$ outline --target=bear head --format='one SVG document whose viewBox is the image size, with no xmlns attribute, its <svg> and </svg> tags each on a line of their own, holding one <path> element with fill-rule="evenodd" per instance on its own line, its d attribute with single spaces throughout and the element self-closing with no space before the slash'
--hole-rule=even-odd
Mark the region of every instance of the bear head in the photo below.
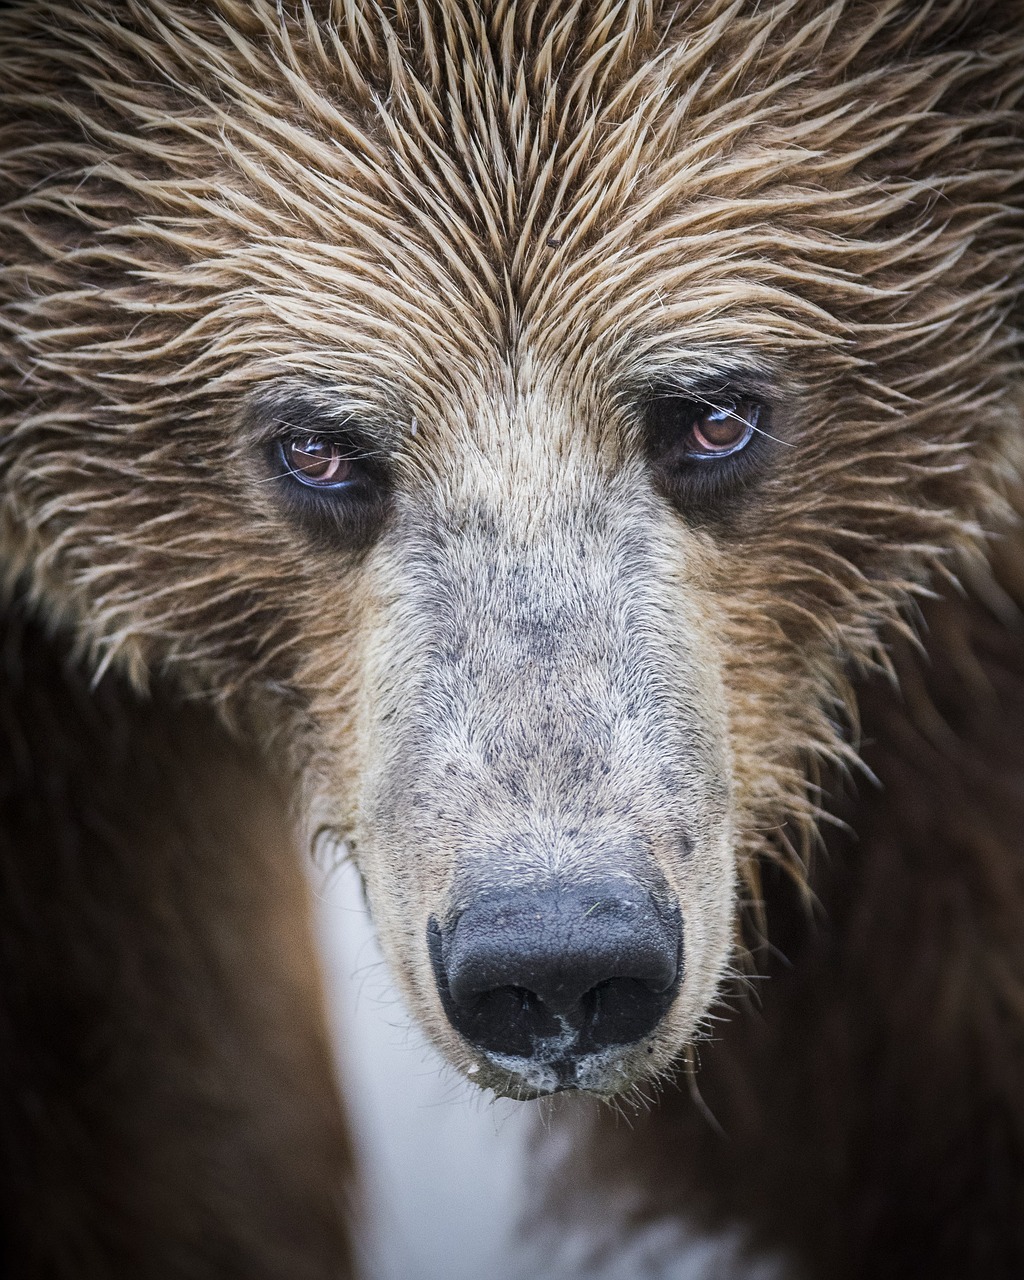
<svg viewBox="0 0 1024 1280">
<path fill-rule="evenodd" d="M 571 1087 L 613 1095 L 670 1068 L 701 1032 L 738 947 L 738 919 L 758 909 L 758 860 L 775 858 L 800 879 L 822 803 L 823 772 L 852 761 L 856 727 L 850 672 L 885 661 L 883 638 L 939 573 L 984 573 L 984 541 L 1005 521 L 1018 423 L 1014 314 L 1024 255 L 1019 233 L 1021 37 L 995 7 L 886 3 L 481 4 L 88 3 L 19 5 L 3 15 L 0 102 L 0 475 L 4 579 L 75 636 L 98 676 L 113 663 L 142 690 L 156 677 L 212 703 L 294 780 L 296 818 L 308 840 L 356 859 L 388 961 L 414 1013 L 453 1063 L 484 1085 L 522 1097 Z"/>
</svg>

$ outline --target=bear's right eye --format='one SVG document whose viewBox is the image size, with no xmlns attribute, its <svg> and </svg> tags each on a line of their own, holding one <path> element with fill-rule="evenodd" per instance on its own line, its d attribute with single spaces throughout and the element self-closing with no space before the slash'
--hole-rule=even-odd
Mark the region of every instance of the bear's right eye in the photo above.
<svg viewBox="0 0 1024 1280">
<path fill-rule="evenodd" d="M 289 517 L 313 535 L 348 550 L 364 547 L 374 540 L 388 511 L 391 490 L 389 472 L 379 451 L 371 447 L 348 423 L 344 429 L 311 430 L 277 418 L 276 430 L 265 443 L 267 464 L 282 508 Z"/>
<path fill-rule="evenodd" d="M 335 489 L 350 486 L 356 481 L 358 473 L 358 454 L 352 447 L 317 435 L 303 434 L 280 441 L 279 448 L 282 462 L 289 474 L 302 484 L 310 487 Z"/>
</svg>

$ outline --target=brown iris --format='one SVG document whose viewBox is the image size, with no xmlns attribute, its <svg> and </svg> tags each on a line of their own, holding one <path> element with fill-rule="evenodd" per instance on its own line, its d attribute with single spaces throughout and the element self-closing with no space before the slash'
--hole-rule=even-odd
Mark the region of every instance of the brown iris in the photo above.
<svg viewBox="0 0 1024 1280">
<path fill-rule="evenodd" d="M 698 458 L 721 458 L 736 453 L 747 445 L 756 428 L 760 407 L 752 401 L 739 401 L 733 404 L 709 408 L 691 424 L 686 438 L 685 447 L 688 456 Z"/>
<path fill-rule="evenodd" d="M 281 445 L 281 451 L 284 462 L 290 473 L 306 486 L 326 488 L 343 486 L 351 482 L 356 470 L 356 463 L 350 447 L 324 437 L 310 434 L 302 434 L 284 440 Z"/>
</svg>

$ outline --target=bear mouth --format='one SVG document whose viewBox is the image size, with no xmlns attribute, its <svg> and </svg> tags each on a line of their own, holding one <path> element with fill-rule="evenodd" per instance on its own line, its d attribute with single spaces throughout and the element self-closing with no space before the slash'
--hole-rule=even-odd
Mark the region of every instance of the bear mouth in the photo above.
<svg viewBox="0 0 1024 1280">
<path fill-rule="evenodd" d="M 560 1093 L 589 1093 L 604 1097 L 619 1093 L 635 1082 L 626 1065 L 626 1053 L 611 1047 L 587 1053 L 575 1054 L 571 1052 L 576 1035 L 570 1031 L 564 1036 L 553 1037 L 539 1043 L 531 1056 L 489 1053 L 484 1056 L 490 1068 L 486 1080 L 480 1080 L 498 1094 L 524 1100 L 551 1096 Z"/>
</svg>

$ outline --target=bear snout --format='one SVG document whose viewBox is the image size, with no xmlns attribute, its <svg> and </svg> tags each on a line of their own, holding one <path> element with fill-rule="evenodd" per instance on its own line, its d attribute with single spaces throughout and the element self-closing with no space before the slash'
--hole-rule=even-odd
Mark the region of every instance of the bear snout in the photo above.
<svg viewBox="0 0 1024 1280">
<path fill-rule="evenodd" d="M 584 1058 L 636 1044 L 651 1033 L 670 1008 L 681 982 L 683 935 L 679 906 L 662 904 L 648 888 L 627 877 L 593 883 L 568 885 L 558 882 L 482 892 L 444 929 L 433 916 L 428 924 L 428 945 L 442 1007 L 454 1030 L 496 1064 L 521 1074 L 536 1074 L 530 1068 L 543 1065 L 549 1088 L 581 1087 L 579 1064 Z"/>
</svg>

